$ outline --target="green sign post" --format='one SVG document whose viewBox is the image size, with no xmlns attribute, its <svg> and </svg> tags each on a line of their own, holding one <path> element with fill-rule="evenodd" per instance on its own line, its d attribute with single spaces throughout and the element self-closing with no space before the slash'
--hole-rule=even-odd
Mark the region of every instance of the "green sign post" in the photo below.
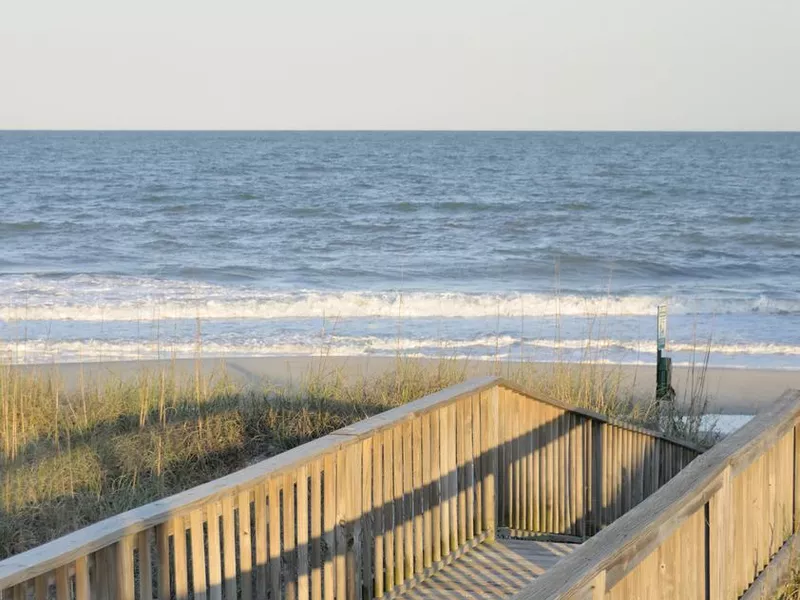
<svg viewBox="0 0 800 600">
<path fill-rule="evenodd" d="M 671 384 L 671 358 L 662 356 L 662 353 L 666 350 L 667 334 L 667 305 L 658 305 L 657 324 L 657 368 L 656 397 L 658 401 L 673 400 L 674 396 Z"/>
</svg>

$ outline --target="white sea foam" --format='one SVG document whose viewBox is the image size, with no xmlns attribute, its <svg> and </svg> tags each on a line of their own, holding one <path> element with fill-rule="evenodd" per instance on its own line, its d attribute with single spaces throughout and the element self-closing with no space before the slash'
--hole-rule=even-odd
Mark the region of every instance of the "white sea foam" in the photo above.
<svg viewBox="0 0 800 600">
<path fill-rule="evenodd" d="M 386 292 L 356 291 L 329 292 L 317 291 L 277 292 L 245 287 L 228 287 L 195 282 L 126 277 L 79 276 L 58 280 L 24 276 L 4 280 L 0 298 L 0 320 L 146 321 L 172 319 L 201 319 L 205 320 L 303 318 L 442 318 L 582 316 L 590 317 L 652 315 L 665 298 L 645 295 L 621 296 L 608 295 L 586 296 L 527 293 L 486 294 L 453 292 L 390 291 Z M 745 298 L 675 297 L 669 299 L 671 314 L 784 313 L 800 313 L 800 298 L 792 300 L 774 300 L 762 296 Z"/>
<path fill-rule="evenodd" d="M 173 342 L 146 340 L 88 340 L 76 341 L 22 340 L 0 345 L 0 354 L 4 359 L 22 363 L 37 363 L 59 361 L 131 360 L 175 357 L 184 358 L 200 355 L 209 357 L 242 356 L 391 356 L 400 353 L 405 356 L 434 357 L 466 357 L 477 360 L 513 359 L 551 360 L 562 351 L 574 358 L 584 356 L 596 363 L 650 364 L 655 350 L 655 344 L 634 340 L 568 340 L 526 339 L 521 349 L 519 340 L 509 336 L 490 336 L 464 340 L 398 338 L 390 339 L 371 336 L 331 336 L 324 339 L 317 337 L 277 339 L 245 339 L 230 341 L 204 340 L 200 346 L 188 340 Z M 800 346 L 763 344 L 746 345 L 730 344 L 712 344 L 709 349 L 712 354 L 746 357 L 800 356 Z M 691 364 L 689 354 L 696 353 L 701 358 L 706 349 L 692 344 L 674 344 L 671 348 L 678 366 Z"/>
</svg>

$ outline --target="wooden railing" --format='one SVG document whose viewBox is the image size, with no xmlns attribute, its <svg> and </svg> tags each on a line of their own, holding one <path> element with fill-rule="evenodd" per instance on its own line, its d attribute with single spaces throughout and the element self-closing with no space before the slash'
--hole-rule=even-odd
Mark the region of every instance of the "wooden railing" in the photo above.
<svg viewBox="0 0 800 600">
<path fill-rule="evenodd" d="M 517 595 L 518 600 L 542 600 L 555 598 L 632 599 L 665 598 L 727 600 L 739 599 L 773 557 L 800 526 L 800 469 L 798 437 L 800 422 L 800 390 L 785 393 L 766 413 L 760 415 L 695 460 L 669 483 L 636 508 L 596 535 Z"/>
<path fill-rule="evenodd" d="M 266 598 L 299 600 L 391 597 L 418 582 L 503 528 L 520 536 L 548 534 L 585 538 L 647 498 L 699 453 L 699 449 L 589 412 L 535 397 L 497 378 L 484 378 L 462 384 L 376 416 L 222 478 L 119 515 L 0 562 L 1 599 L 44 598 L 87 600 Z"/>
</svg>

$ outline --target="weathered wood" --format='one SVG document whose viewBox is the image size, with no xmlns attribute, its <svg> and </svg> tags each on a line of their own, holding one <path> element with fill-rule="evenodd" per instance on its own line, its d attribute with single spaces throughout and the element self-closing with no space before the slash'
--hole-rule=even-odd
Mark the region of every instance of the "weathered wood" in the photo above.
<svg viewBox="0 0 800 600">
<path fill-rule="evenodd" d="M 229 495 L 222 498 L 221 504 L 222 510 L 222 530 L 224 583 L 224 587 L 226 600 L 230 598 L 236 598 L 237 590 L 236 549 L 236 540 L 235 513 L 233 497 Z"/>
<path fill-rule="evenodd" d="M 134 536 L 124 536 L 116 545 L 115 557 L 116 557 L 115 573 L 116 583 L 116 597 L 120 600 L 134 600 L 134 558 L 133 554 L 134 540 Z M 64 585 L 64 592 L 57 592 L 57 596 L 59 600 L 63 597 L 66 600 L 68 599 L 67 587 L 67 574 L 66 567 L 62 567 L 56 570 L 57 591 L 61 585 Z"/>
<path fill-rule="evenodd" d="M 111 518 L 0 563 L 0 589 L 11 588 L 117 543 L 125 536 L 132 536 L 177 519 L 188 519 L 194 512 L 222 504 L 221 559 L 226 596 L 235 584 L 235 556 L 230 552 L 236 545 L 236 527 L 230 539 L 231 505 L 225 506 L 226 498 L 236 498 L 239 517 L 239 570 L 243 593 L 252 586 L 253 560 L 255 554 L 258 595 L 264 592 L 262 564 L 264 554 L 261 506 L 256 504 L 255 528 L 242 504 L 244 495 L 251 498 L 257 487 L 296 471 L 327 455 L 334 455 L 345 447 L 394 429 L 411 426 L 424 415 L 438 414 L 446 419 L 444 437 L 440 434 L 432 448 L 445 449 L 436 479 L 447 488 L 435 504 L 429 502 L 432 521 L 436 505 L 447 513 L 439 521 L 439 537 L 445 529 L 448 537 L 431 546 L 431 562 L 434 558 L 434 546 L 449 551 L 469 538 L 469 522 L 473 521 L 473 535 L 481 531 L 493 532 L 498 513 L 496 505 L 497 459 L 501 434 L 510 436 L 511 445 L 507 453 L 514 470 L 506 482 L 513 485 L 513 494 L 507 497 L 516 528 L 531 529 L 539 502 L 531 506 L 531 483 L 524 484 L 537 463 L 525 468 L 530 461 L 523 437 L 515 436 L 514 428 L 522 423 L 500 406 L 504 401 L 499 397 L 508 391 L 510 405 L 518 408 L 528 401 L 604 423 L 615 423 L 590 411 L 572 408 L 546 398 L 535 398 L 511 384 L 489 377 L 461 384 L 363 421 L 222 478 Z M 417 512 L 423 511 L 416 504 L 417 483 L 412 472 L 411 484 L 392 491 L 411 495 L 409 518 L 414 537 L 409 536 L 404 520 L 396 520 L 395 526 L 403 529 L 393 542 L 401 542 L 402 566 L 411 564 L 413 572 L 417 572 Z M 474 401 L 472 413 L 473 493 L 468 490 L 469 434 L 467 422 L 471 397 Z M 182 589 L 183 572 L 188 568 L 176 563 L 175 591 L 178 595 L 189 593 Z M 557 503 L 552 508 L 571 523 L 576 517 L 571 503 L 560 508 Z M 558 488 L 562 493 L 575 482 L 568 478 Z M 481 395 L 488 398 L 484 423 Z M 470 520 L 470 496 L 474 501 L 474 518 Z M 570 458 L 574 450 L 570 444 L 563 448 Z M 423 512 L 423 563 L 424 568 L 425 525 Z M 174 545 L 185 551 L 185 541 L 178 540 Z M 644 430 L 619 424 L 630 432 Z M 414 460 L 412 447 L 410 462 L 413 470 Z M 691 446 L 683 444 L 685 456 Z M 663 435 L 648 433 L 663 441 Z M 437 536 L 432 523 L 432 539 Z M 555 450 L 547 460 L 557 457 Z M 486 446 L 477 444 L 485 438 Z M 159 575 L 163 575 L 159 558 Z"/>
<path fill-rule="evenodd" d="M 467 538 L 466 525 L 466 489 L 464 484 L 465 478 L 464 472 L 466 467 L 465 454 L 465 415 L 464 413 L 465 405 L 468 399 L 457 402 L 455 405 L 455 447 L 456 469 L 457 509 L 456 529 L 457 533 L 456 542 L 456 546 L 459 547 L 465 543 Z"/>
<path fill-rule="evenodd" d="M 253 598 L 252 581 L 252 549 L 251 526 L 251 514 L 250 491 L 243 491 L 238 496 L 238 528 L 239 550 L 239 562 L 241 578 L 240 584 L 242 593 L 242 598 Z"/>
<path fill-rule="evenodd" d="M 169 529 L 166 523 L 156 526 L 156 547 L 158 555 L 158 562 L 159 566 L 158 575 L 158 595 L 159 599 L 167 599 L 171 598 L 170 574 L 171 568 L 169 541 Z M 99 565 L 95 565 L 96 572 Z"/>
<path fill-rule="evenodd" d="M 323 494 L 324 498 L 323 515 L 323 525 L 325 546 L 323 574 L 323 593 L 325 600 L 333 600 L 335 596 L 335 575 L 334 562 L 335 542 L 335 527 L 337 510 L 336 477 L 336 464 L 335 455 L 325 455 L 323 462 L 324 476 Z"/>
<path fill-rule="evenodd" d="M 465 399 L 463 409 L 464 429 L 463 433 L 464 443 L 464 476 L 465 498 L 465 511 L 464 515 L 466 530 L 466 541 L 472 540 L 475 535 L 475 476 L 473 458 L 474 460 L 474 440 L 473 417 L 473 397 Z"/>
<path fill-rule="evenodd" d="M 404 476 L 403 439 L 403 426 L 397 426 L 393 432 L 393 454 L 394 458 L 393 473 L 394 496 L 393 500 L 394 516 L 394 547 L 395 585 L 401 585 L 404 581 L 405 576 L 404 531 L 405 527 L 404 498 L 405 491 L 403 483 Z"/>
<path fill-rule="evenodd" d="M 456 404 L 451 404 L 447 407 L 448 429 L 448 456 L 449 468 L 448 472 L 449 482 L 449 494 L 448 499 L 450 507 L 450 522 L 449 529 L 451 550 L 455 550 L 459 546 L 458 535 L 458 469 L 456 443 L 457 430 L 456 427 Z"/>
<path fill-rule="evenodd" d="M 597 576 L 605 571 L 609 590 L 626 589 L 625 593 L 632 595 L 643 593 L 641 586 L 650 585 L 644 574 L 655 564 L 652 557 L 658 552 L 665 576 L 672 574 L 670 581 L 657 583 L 666 597 L 700 598 L 705 594 L 705 543 L 706 505 L 711 502 L 708 508 L 709 528 L 716 513 L 724 511 L 725 488 L 733 481 L 734 511 L 731 526 L 736 554 L 728 559 L 738 561 L 735 573 L 746 573 L 746 580 L 737 578 L 735 596 L 754 579 L 756 573 L 747 569 L 747 564 L 762 564 L 761 550 L 768 547 L 770 531 L 758 521 L 764 518 L 764 497 L 768 498 L 769 477 L 765 475 L 766 455 L 776 444 L 782 435 L 790 431 L 800 414 L 800 392 L 788 392 L 768 410 L 691 462 L 665 486 L 585 543 L 573 555 L 557 564 L 519 595 L 518 599 L 573 598 L 583 597 Z M 709 550 L 719 556 L 725 548 L 731 549 L 731 539 L 723 540 L 711 528 Z M 673 453 L 666 466 L 669 471 L 680 464 L 680 455 Z M 719 595 L 721 587 L 709 580 L 709 588 Z"/>
<path fill-rule="evenodd" d="M 88 560 L 87 557 L 79 557 L 75 563 L 75 600 L 90 600 L 90 581 Z M 153 596 L 152 579 L 152 570 L 149 577 L 149 588 L 147 582 L 143 583 L 141 596 L 143 600 L 151 600 Z M 146 560 L 150 555 L 148 539 L 148 546 Z M 35 588 L 35 592 L 38 596 L 39 592 Z M 147 540 L 147 534 L 142 534 Z M 142 556 L 140 548 L 140 557 Z M 39 581 L 37 577 L 36 584 Z M 149 590 L 149 595 L 146 594 Z"/>
<path fill-rule="evenodd" d="M 192 584 L 195 600 L 206 600 L 207 596 L 206 568 L 204 533 L 203 523 L 204 519 L 202 510 L 198 509 L 191 513 L 190 520 L 191 555 L 192 573 Z"/>
<path fill-rule="evenodd" d="M 372 464 L 373 468 L 372 477 L 373 499 L 374 508 L 373 513 L 373 551 L 374 597 L 379 598 L 383 597 L 385 580 L 384 565 L 384 479 L 383 470 L 384 466 L 383 451 L 384 436 L 378 435 L 373 440 L 373 459 Z"/>
<path fill-rule="evenodd" d="M 283 502 L 282 506 L 283 516 L 283 539 L 284 579 L 284 592 L 286 600 L 297 600 L 298 594 L 297 568 L 298 562 L 296 547 L 296 534 L 297 522 L 295 518 L 295 473 L 286 473 L 283 477 Z"/>
<path fill-rule="evenodd" d="M 136 543 L 139 567 L 138 572 L 139 573 L 140 597 L 147 600 L 152 600 L 153 596 L 152 567 L 152 562 L 150 540 L 150 529 L 139 533 L 136 537 Z M 85 557 L 76 561 L 76 590 L 79 586 L 78 584 L 80 568 L 77 566 L 82 563 L 82 569 L 84 573 L 85 584 L 88 588 L 88 568 Z M 76 594 L 78 598 L 81 594 Z"/>
<path fill-rule="evenodd" d="M 414 563 L 414 574 L 421 574 L 424 569 L 423 515 L 424 511 L 422 498 L 423 494 L 422 471 L 422 418 L 412 421 L 412 470 L 413 508 L 413 525 L 414 543 L 413 547 Z M 369 537 L 371 532 L 365 532 L 365 536 Z M 369 509 L 373 508 L 370 503 Z"/>
<path fill-rule="evenodd" d="M 483 524 L 483 508 L 482 493 L 483 471 L 482 465 L 483 461 L 482 447 L 481 443 L 483 427 L 481 420 L 481 395 L 476 393 L 472 397 L 473 439 L 473 448 L 474 496 L 475 500 L 474 513 L 474 535 L 478 536 L 484 531 Z"/>
<path fill-rule="evenodd" d="M 450 527 L 451 523 L 450 516 L 451 505 L 450 500 L 452 492 L 450 488 L 450 481 L 449 472 L 450 468 L 449 445 L 449 420 L 446 407 L 439 411 L 438 415 L 439 429 L 440 482 L 441 498 L 441 519 L 440 523 L 441 529 L 441 552 L 443 557 L 447 556 L 450 552 L 451 548 L 450 543 Z"/>
<path fill-rule="evenodd" d="M 402 436 L 403 456 L 402 460 L 403 488 L 402 508 L 404 525 L 403 529 L 404 551 L 404 579 L 412 579 L 414 572 L 414 537 L 413 474 L 412 433 L 412 423 L 405 423 L 402 428 Z"/>
<path fill-rule="evenodd" d="M 176 600 L 188 600 L 189 595 L 187 553 L 186 538 L 186 529 L 183 517 L 177 517 L 172 520 L 174 562 L 175 582 L 175 596 Z"/>
<path fill-rule="evenodd" d="M 217 503 L 212 503 L 206 508 L 208 545 L 208 592 L 210 600 L 222 600 L 222 561 L 219 512 Z M 152 596 L 143 596 L 149 600 Z"/>
<path fill-rule="evenodd" d="M 55 569 L 56 593 L 56 600 L 71 600 L 68 569 L 67 565 Z M 117 598 L 121 600 L 133 600 L 133 589 L 132 566 L 131 564 L 130 575 L 130 594 L 128 594 L 127 581 L 124 588 L 118 588 L 118 594 Z M 21 584 L 15 587 L 15 596 L 21 600 L 26 591 Z M 120 544 L 130 544 L 130 538 L 125 538 L 118 543 Z M 121 575 L 128 576 L 127 570 Z"/>
<path fill-rule="evenodd" d="M 297 469 L 296 482 L 296 516 L 297 556 L 297 600 L 309 600 L 310 596 L 309 569 L 309 515 L 308 506 L 309 500 L 308 469 L 305 465 Z"/>
<path fill-rule="evenodd" d="M 282 553 L 281 542 L 281 499 L 282 479 L 272 478 L 268 483 L 267 489 L 268 493 L 268 527 L 269 575 L 269 586 L 271 598 L 281 598 L 281 590 Z"/>
<path fill-rule="evenodd" d="M 310 528 L 311 542 L 311 600 L 322 600 L 322 515 L 323 511 L 322 500 L 322 460 L 317 460 L 312 463 L 311 470 L 311 524 Z M 274 592 L 273 599 L 277 596 Z"/>
<path fill-rule="evenodd" d="M 254 568 L 256 576 L 256 596 L 257 600 L 266 600 L 267 596 L 268 578 L 268 521 L 267 498 L 267 484 L 260 484 L 255 489 L 254 531 L 255 543 L 255 561 Z"/>
<path fill-rule="evenodd" d="M 383 480 L 384 484 L 383 491 L 384 508 L 383 512 L 384 522 L 384 547 L 385 567 L 384 571 L 385 579 L 384 591 L 391 591 L 395 584 L 395 556 L 394 533 L 394 516 L 395 512 L 394 503 L 394 454 L 393 431 L 386 431 L 383 435 Z"/>
</svg>

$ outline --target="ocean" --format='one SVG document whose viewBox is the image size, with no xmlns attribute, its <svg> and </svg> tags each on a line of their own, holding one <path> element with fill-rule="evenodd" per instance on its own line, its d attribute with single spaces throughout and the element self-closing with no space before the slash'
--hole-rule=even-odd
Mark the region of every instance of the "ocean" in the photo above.
<svg viewBox="0 0 800 600">
<path fill-rule="evenodd" d="M 464 356 L 480 360 L 588 360 L 651 364 L 655 358 L 657 305 L 668 305 L 668 354 L 677 365 L 705 360 L 717 367 L 800 369 L 800 134 L 629 133 L 239 132 L 212 133 L 108 132 L 0 132 L 0 362 L 31 363 L 204 356 L 342 355 Z"/>
</svg>

